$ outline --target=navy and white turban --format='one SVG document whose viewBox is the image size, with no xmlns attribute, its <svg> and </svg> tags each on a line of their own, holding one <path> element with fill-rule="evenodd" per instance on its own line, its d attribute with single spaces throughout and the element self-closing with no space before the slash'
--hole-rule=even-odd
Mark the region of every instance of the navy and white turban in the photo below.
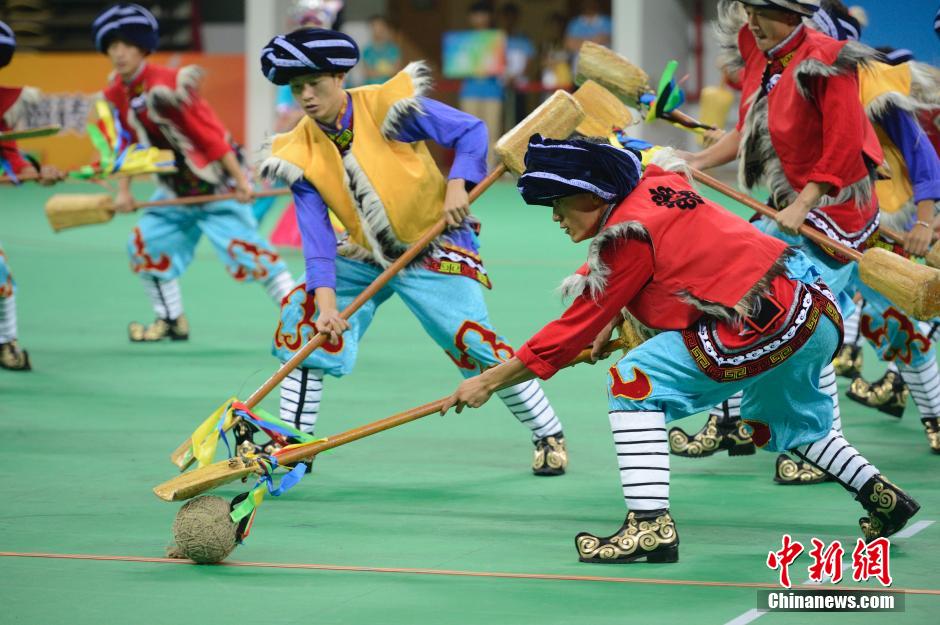
<svg viewBox="0 0 940 625">
<path fill-rule="evenodd" d="M 11 61 L 16 45 L 14 31 L 5 23 L 0 20 L 0 67 L 4 67 Z"/>
<path fill-rule="evenodd" d="M 820 0 L 737 0 L 744 4 L 760 8 L 767 8 L 785 11 L 809 17 L 819 9 Z"/>
<path fill-rule="evenodd" d="M 268 80 L 277 85 L 287 85 L 292 78 L 309 74 L 324 73 L 346 73 L 356 65 L 360 56 L 359 48 L 353 39 L 344 33 L 327 29 L 311 28 L 276 36 L 261 52 L 261 70 Z"/>
<path fill-rule="evenodd" d="M 898 65 L 915 60 L 914 54 L 911 50 L 903 48 L 893 48 L 885 46 L 887 47 L 879 47 L 875 49 L 882 55 L 882 60 L 889 65 Z"/>
<path fill-rule="evenodd" d="M 825 34 L 834 39 L 842 41 L 850 40 L 859 41 L 861 33 L 861 26 L 857 19 L 850 15 L 839 12 L 829 12 L 821 8 L 814 14 L 812 18 L 818 29 Z"/>
<path fill-rule="evenodd" d="M 642 176 L 641 159 L 635 151 L 583 140 L 551 140 L 536 134 L 530 138 L 525 158 L 526 170 L 520 178 L 517 187 L 526 203 L 532 205 L 552 206 L 553 200 L 583 193 L 592 193 L 609 203 L 618 203 L 633 191 Z"/>
<path fill-rule="evenodd" d="M 93 35 L 96 48 L 99 52 L 106 52 L 110 44 L 117 38 L 132 44 L 149 53 L 157 48 L 159 37 L 159 25 L 152 13 L 142 6 L 131 3 L 119 3 L 102 12 L 95 20 L 92 25 Z"/>
</svg>

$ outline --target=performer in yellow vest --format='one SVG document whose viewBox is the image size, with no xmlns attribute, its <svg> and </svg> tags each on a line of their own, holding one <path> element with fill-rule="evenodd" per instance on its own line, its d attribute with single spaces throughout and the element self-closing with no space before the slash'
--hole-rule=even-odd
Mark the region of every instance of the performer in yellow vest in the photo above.
<svg viewBox="0 0 940 625">
<path fill-rule="evenodd" d="M 487 133 L 482 121 L 424 96 L 431 88 L 429 68 L 422 62 L 412 63 L 385 83 L 344 91 L 344 75 L 359 61 L 359 46 L 344 33 L 321 29 L 306 29 L 275 37 L 262 52 L 261 63 L 264 75 L 277 85 L 289 84 L 305 116 L 292 131 L 273 137 L 269 154 L 262 164 L 262 176 L 290 184 L 294 197 L 306 266 L 306 279 L 283 300 L 280 322 L 275 333 L 273 351 L 284 362 L 317 330 L 330 332 L 332 342 L 317 350 L 281 384 L 281 418 L 302 430 L 312 433 L 317 419 L 325 374 L 341 377 L 353 369 L 360 341 L 379 306 L 396 293 L 466 378 L 513 356 L 514 350 L 490 325 L 482 289 L 492 287 L 478 252 L 479 223 L 469 216 L 468 191 L 485 176 Z M 529 426 L 536 447 L 532 471 L 543 476 L 564 473 L 567 457 L 561 424 L 539 384 L 533 380 L 501 391 L 500 396 L 519 421 Z M 410 245 L 444 216 L 451 227 L 346 323 L 338 313 Z M 456 151 L 448 179 L 439 171 L 425 144 L 428 139 Z M 346 231 L 338 240 L 328 214 L 334 213 Z"/>
</svg>

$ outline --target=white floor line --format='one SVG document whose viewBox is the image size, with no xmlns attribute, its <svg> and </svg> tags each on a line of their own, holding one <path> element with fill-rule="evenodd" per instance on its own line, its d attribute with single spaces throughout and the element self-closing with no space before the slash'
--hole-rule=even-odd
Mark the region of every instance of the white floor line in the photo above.
<svg viewBox="0 0 940 625">
<path fill-rule="evenodd" d="M 768 612 L 760 611 L 756 609 L 751 609 L 737 617 L 727 622 L 725 625 L 746 625 L 754 621 Z"/>
<path fill-rule="evenodd" d="M 935 523 L 935 520 L 920 520 L 908 526 L 895 534 L 891 539 L 907 538 L 911 537 Z"/>
</svg>

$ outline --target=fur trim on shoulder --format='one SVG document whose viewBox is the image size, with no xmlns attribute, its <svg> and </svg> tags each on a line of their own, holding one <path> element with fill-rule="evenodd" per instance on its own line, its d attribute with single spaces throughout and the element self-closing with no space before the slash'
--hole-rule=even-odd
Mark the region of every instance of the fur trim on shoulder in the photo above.
<svg viewBox="0 0 940 625">
<path fill-rule="evenodd" d="M 810 90 L 810 82 L 813 78 L 822 77 L 829 77 L 854 71 L 859 66 L 878 59 L 878 52 L 872 48 L 856 41 L 846 41 L 832 65 L 828 65 L 817 59 L 812 58 L 801 62 L 794 71 L 794 77 L 798 90 L 803 97 L 808 100 L 812 98 Z"/>
<path fill-rule="evenodd" d="M 650 159 L 649 164 L 657 166 L 667 171 L 680 173 L 691 183 L 691 171 L 686 161 L 678 155 L 676 149 L 669 147 L 664 147 L 654 153 Z"/>
<path fill-rule="evenodd" d="M 591 299 L 596 300 L 606 287 L 610 269 L 601 259 L 601 253 L 608 244 L 621 240 L 636 239 L 650 242 L 650 235 L 642 223 L 634 221 L 626 221 L 614 225 L 601 231 L 590 243 L 587 262 L 589 270 L 582 289 L 587 288 Z"/>
<path fill-rule="evenodd" d="M 177 108 L 189 102 L 192 94 L 196 91 L 206 72 L 201 67 L 194 65 L 188 65 L 181 68 L 176 75 L 176 85 L 174 89 L 161 85 L 151 88 L 148 94 L 148 105 L 163 107 Z"/>
<path fill-rule="evenodd" d="M 718 65 L 726 74 L 733 74 L 743 69 L 745 64 L 738 45 L 738 35 L 740 30 L 746 23 L 742 5 L 735 0 L 720 0 L 717 7 L 718 17 L 714 25 L 714 33 L 719 44 Z"/>
<path fill-rule="evenodd" d="M 940 106 L 940 69 L 923 63 L 913 61 L 909 63 L 911 73 L 912 87 L 912 96 L 919 102 L 929 107 L 935 107 Z"/>
<path fill-rule="evenodd" d="M 23 87 L 19 96 L 12 106 L 3 114 L 3 120 L 7 126 L 13 128 L 20 120 L 25 120 L 31 108 L 35 107 L 41 99 L 41 93 L 39 89 L 32 87 Z"/>
<path fill-rule="evenodd" d="M 866 105 L 866 114 L 870 121 L 875 122 L 890 109 L 894 108 L 916 114 L 916 111 L 935 108 L 935 104 L 919 101 L 913 97 L 905 95 L 901 93 L 892 91 L 885 93 L 874 98 Z"/>
<path fill-rule="evenodd" d="M 285 160 L 270 155 L 262 160 L 258 169 L 260 177 L 266 180 L 273 182 L 281 181 L 289 185 L 293 185 L 304 177 L 303 170 L 298 166 Z"/>
<path fill-rule="evenodd" d="M 579 273 L 575 273 L 565 278 L 556 290 L 563 302 L 567 303 L 576 298 L 582 294 L 587 285 L 587 277 Z"/>
<path fill-rule="evenodd" d="M 430 68 L 425 61 L 415 61 L 408 64 L 402 71 L 411 77 L 414 95 L 396 102 L 389 110 L 382 124 L 381 131 L 384 138 L 391 140 L 396 136 L 405 118 L 413 114 L 424 114 L 419 98 L 424 96 L 433 89 L 432 73 Z"/>
</svg>

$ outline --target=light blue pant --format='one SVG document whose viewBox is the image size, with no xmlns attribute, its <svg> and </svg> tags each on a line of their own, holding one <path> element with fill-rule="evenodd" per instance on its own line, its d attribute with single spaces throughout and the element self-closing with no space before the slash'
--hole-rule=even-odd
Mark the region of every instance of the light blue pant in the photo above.
<svg viewBox="0 0 940 625">
<path fill-rule="evenodd" d="M 865 300 L 859 324 L 859 335 L 865 337 L 874 348 L 881 360 L 892 361 L 918 369 L 935 357 L 930 338 L 940 324 L 940 318 L 929 321 L 913 320 L 881 294 L 859 281 L 859 290 Z"/>
<path fill-rule="evenodd" d="M 819 389 L 820 371 L 830 362 L 839 340 L 839 331 L 828 317 L 822 316 L 810 340 L 781 364 L 756 376 L 735 382 L 718 382 L 704 374 L 689 354 L 680 332 L 672 331 L 659 334 L 633 350 L 611 368 L 608 377 L 609 411 L 662 411 L 669 422 L 707 410 L 742 390 L 741 417 L 754 427 L 756 421 L 769 427 L 770 439 L 763 448 L 772 451 L 784 451 L 819 440 L 832 429 L 833 405 L 831 397 Z"/>
<path fill-rule="evenodd" d="M 783 451 L 816 441 L 828 433 L 833 422 L 833 404 L 831 396 L 820 389 L 820 371 L 829 364 L 839 344 L 840 331 L 827 316 L 821 315 L 815 331 L 801 348 L 772 369 L 742 380 L 718 382 L 705 374 L 691 357 L 679 331 L 662 332 L 631 351 L 610 369 L 608 376 L 609 411 L 664 411 L 667 423 L 707 410 L 738 392 L 742 392 L 741 415 L 754 429 L 763 428 L 770 439 L 761 447 L 771 451 Z M 806 256 L 797 252 L 787 263 L 788 277 L 807 283 L 815 282 L 818 272 Z M 755 435 L 755 442 L 763 438 Z"/>
<path fill-rule="evenodd" d="M 476 375 L 483 369 L 512 357 L 514 349 L 492 329 L 480 284 L 468 277 L 440 274 L 416 266 L 400 272 L 380 291 L 350 318 L 350 330 L 344 333 L 340 347 L 326 345 L 312 353 L 303 363 L 303 367 L 321 369 L 333 376 L 340 377 L 351 372 L 355 364 L 360 340 L 366 332 L 378 308 L 395 293 L 420 322 L 427 333 L 447 354 L 466 378 Z M 316 310 L 313 295 L 308 296 L 302 284 L 289 294 L 282 305 L 280 321 L 274 339 L 272 353 L 284 362 L 315 333 Z M 336 263 L 336 288 L 338 309 L 342 310 L 382 272 L 376 265 L 338 257 Z"/>
<path fill-rule="evenodd" d="M 203 234 L 208 238 L 231 276 L 238 281 L 263 281 L 288 269 L 270 243 L 260 236 L 251 206 L 229 200 L 198 205 L 155 208 L 145 211 L 129 238 L 128 247 L 132 269 L 136 273 L 167 281 L 180 277 L 192 261 L 197 243 Z M 160 200 L 174 197 L 168 190 L 159 187 L 151 199 Z"/>
</svg>

